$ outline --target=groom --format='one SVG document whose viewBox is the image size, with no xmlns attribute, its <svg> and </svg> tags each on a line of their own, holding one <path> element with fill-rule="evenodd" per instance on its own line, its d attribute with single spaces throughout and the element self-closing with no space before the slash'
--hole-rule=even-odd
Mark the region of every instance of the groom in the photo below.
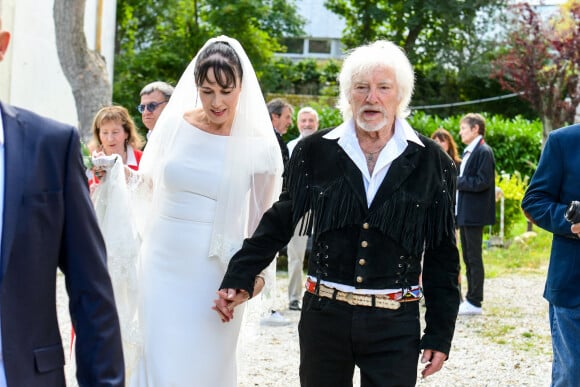
<svg viewBox="0 0 580 387">
<path fill-rule="evenodd" d="M 124 386 L 124 368 L 119 325 L 111 284 L 107 271 L 105 246 L 97 224 L 88 193 L 88 186 L 81 161 L 79 136 L 75 128 L 41 117 L 33 113 L 0 102 L 0 366 L 0 387 L 26 386 L 45 387 L 65 386 L 64 368 L 65 356 L 57 319 L 55 293 L 58 268 L 65 274 L 71 318 L 77 337 L 76 354 L 78 382 L 82 386 Z M 0 18 L 0 62 L 4 57 L 10 38 L 9 32 L 3 31 Z"/>
</svg>

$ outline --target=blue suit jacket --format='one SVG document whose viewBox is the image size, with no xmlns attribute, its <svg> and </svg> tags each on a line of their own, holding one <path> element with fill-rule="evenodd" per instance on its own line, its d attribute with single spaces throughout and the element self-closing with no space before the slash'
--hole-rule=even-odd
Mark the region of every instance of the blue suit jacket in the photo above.
<svg viewBox="0 0 580 387">
<path fill-rule="evenodd" d="M 122 386 L 124 382 L 124 371 L 119 324 L 114 302 L 112 288 L 106 265 L 106 252 L 90 200 L 81 159 L 78 134 L 75 128 L 41 117 L 33 113 L 0 103 L 5 137 L 5 177 L 3 229 L 0 256 L 0 297 L 2 348 L 8 386 L 64 386 L 64 350 L 57 321 L 55 292 L 58 267 L 64 274 L 70 301 L 70 314 L 77 336 L 76 353 L 78 378 L 81 386 Z"/>
<path fill-rule="evenodd" d="M 580 283 L 580 240 L 571 234 L 570 225 L 564 218 L 565 211 L 570 201 L 575 200 L 580 200 L 580 153 L 578 149 L 580 142 L 580 125 L 575 125 L 556 130 L 550 134 L 542 153 L 538 167 L 533 176 L 522 203 L 522 208 L 537 225 L 553 233 L 553 237 L 550 262 L 544 296 L 552 304 L 563 307 L 580 307 L 580 293 L 577 288 Z"/>
<path fill-rule="evenodd" d="M 457 219 L 456 221 L 458 226 L 480 226 L 491 225 L 495 223 L 496 216 L 495 209 L 495 163 L 492 149 L 483 140 L 477 145 L 467 160 L 465 166 L 463 174 L 457 178 L 458 201 L 457 208 Z"/>
</svg>

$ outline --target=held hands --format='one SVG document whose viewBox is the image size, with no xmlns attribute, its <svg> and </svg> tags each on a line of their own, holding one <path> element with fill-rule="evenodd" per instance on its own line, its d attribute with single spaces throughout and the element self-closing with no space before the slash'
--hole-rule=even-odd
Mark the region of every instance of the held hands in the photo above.
<svg viewBox="0 0 580 387">
<path fill-rule="evenodd" d="M 245 290 L 241 289 L 233 289 L 221 289 L 217 292 L 218 298 L 214 300 L 214 306 L 211 308 L 217 312 L 222 322 L 230 322 L 234 317 L 234 308 L 250 299 L 249 293 Z M 263 289 L 265 283 L 263 277 L 257 276 L 254 285 L 253 294 L 256 295 Z"/>
<path fill-rule="evenodd" d="M 218 299 L 214 300 L 214 306 L 211 308 L 217 312 L 222 322 L 227 322 L 231 321 L 234 317 L 234 308 L 237 306 L 250 299 L 249 294 L 247 291 L 240 289 L 230 289 L 220 289 L 217 293 Z"/>
<path fill-rule="evenodd" d="M 421 373 L 423 378 L 425 378 L 439 371 L 443 366 L 445 360 L 446 360 L 447 356 L 446 354 L 438 351 L 428 349 L 424 349 L 421 359 L 422 364 L 428 363 L 427 364 Z"/>
</svg>

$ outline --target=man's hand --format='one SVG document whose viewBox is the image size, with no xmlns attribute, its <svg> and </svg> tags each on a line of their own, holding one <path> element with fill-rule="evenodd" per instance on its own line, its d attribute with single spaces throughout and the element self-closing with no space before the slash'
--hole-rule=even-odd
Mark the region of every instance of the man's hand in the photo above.
<svg viewBox="0 0 580 387">
<path fill-rule="evenodd" d="M 421 373 L 423 378 L 425 378 L 439 371 L 443 366 L 444 362 L 447 357 L 447 354 L 435 350 L 425 349 L 422 354 L 421 361 L 422 364 L 429 363 L 425 367 Z"/>
<path fill-rule="evenodd" d="M 576 223 L 571 226 L 571 232 L 575 234 L 579 237 L 580 237 L 580 223 Z"/>
<path fill-rule="evenodd" d="M 233 311 L 235 307 L 250 299 L 249 293 L 242 289 L 220 289 L 217 293 L 218 299 L 214 300 L 214 306 L 211 308 L 216 311 L 223 322 L 229 322 L 233 317 Z M 255 296 L 260 293 L 265 285 L 265 281 L 263 277 L 259 275 L 255 279 L 253 291 L 253 295 Z"/>
</svg>

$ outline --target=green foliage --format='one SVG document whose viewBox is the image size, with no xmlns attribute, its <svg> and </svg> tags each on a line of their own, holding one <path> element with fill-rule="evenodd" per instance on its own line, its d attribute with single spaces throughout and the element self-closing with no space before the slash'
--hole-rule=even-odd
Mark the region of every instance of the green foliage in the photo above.
<svg viewBox="0 0 580 387">
<path fill-rule="evenodd" d="M 504 238 L 509 238 L 514 235 L 513 225 L 525 219 L 520 209 L 520 204 L 526 189 L 528 180 L 535 170 L 536 164 L 539 159 L 541 148 L 542 124 L 538 120 L 530 121 L 518 116 L 512 119 L 507 119 L 501 116 L 491 116 L 484 114 L 486 121 L 486 142 L 493 148 L 496 165 L 496 186 L 502 189 L 504 193 Z M 416 112 L 408 118 L 411 126 L 428 137 L 439 127 L 447 129 L 453 136 L 461 152 L 464 147 L 458 134 L 459 125 L 462 115 L 448 117 L 444 119 L 436 116 L 429 116 L 422 112 Z M 500 208 L 499 203 L 496 207 L 496 223 L 492 228 L 492 234 L 498 237 L 500 225 Z"/>
<path fill-rule="evenodd" d="M 276 58 L 265 67 L 260 79 L 261 86 L 264 93 L 317 95 L 332 96 L 338 95 L 337 77 L 340 70 L 339 64 L 335 61 L 331 60 L 327 61 L 316 61 L 312 59 L 306 59 L 295 62 L 285 58 Z"/>
<path fill-rule="evenodd" d="M 200 48 L 209 38 L 222 34 L 237 38 L 245 49 L 259 77 L 266 64 L 270 63 L 273 53 L 282 50 L 278 40 L 282 35 L 289 35 L 302 33 L 303 20 L 296 14 L 296 1 L 274 0 L 245 0 L 224 3 L 220 0 L 118 0 L 117 5 L 118 20 L 117 24 L 115 66 L 113 98 L 114 103 L 128 107 L 133 114 L 134 122 L 141 123 L 140 116 L 133 107 L 139 103 L 139 92 L 144 85 L 155 80 L 160 80 L 175 84 L 184 70 Z"/>
<path fill-rule="evenodd" d="M 412 63 L 418 64 L 429 63 L 436 63 L 441 57 L 441 53 L 447 51 L 457 51 L 468 47 L 469 39 L 477 33 L 475 22 L 478 12 L 484 16 L 503 1 L 489 0 L 457 1 L 453 0 L 426 1 L 422 0 L 400 0 L 396 1 L 378 0 L 325 0 L 325 6 L 331 11 L 340 16 L 346 21 L 346 27 L 343 33 L 342 41 L 348 49 L 380 38 L 390 40 L 404 48 L 410 57 Z"/>
<path fill-rule="evenodd" d="M 428 114 L 444 117 L 465 114 L 475 110 L 492 115 L 499 115 L 511 118 L 519 116 L 532 120 L 539 118 L 537 112 L 531 108 L 528 103 L 523 103 L 516 97 L 475 103 L 464 105 L 453 105 L 459 102 L 480 100 L 509 94 L 500 85 L 497 80 L 489 78 L 490 67 L 488 61 L 479 65 L 476 60 L 473 60 L 463 66 L 461 72 L 454 69 L 448 69 L 438 66 L 428 69 L 416 68 L 416 86 L 414 91 L 412 105 L 416 107 L 420 106 L 449 105 L 435 108 L 419 109 Z"/>
<path fill-rule="evenodd" d="M 527 187 L 529 178 L 527 176 L 522 178 L 521 174 L 517 171 L 512 174 L 503 173 L 500 175 L 496 175 L 496 186 L 502 190 L 504 199 L 504 241 L 510 238 L 515 234 L 514 225 L 526 220 L 520 206 Z M 501 199 L 496 207 L 496 223 L 492 228 L 493 235 L 500 235 L 501 213 Z"/>
<path fill-rule="evenodd" d="M 485 136 L 486 142 L 493 148 L 497 171 L 511 173 L 518 171 L 525 176 L 531 176 L 535 170 L 536 164 L 539 159 L 541 148 L 542 124 L 538 120 L 530 121 L 520 116 L 510 119 L 497 115 L 491 116 L 484 113 L 486 121 L 486 132 Z M 425 135 L 430 136 L 437 128 L 442 127 L 448 130 L 454 137 L 460 151 L 464 148 L 459 136 L 459 123 L 462 115 L 451 116 L 446 118 L 428 115 L 418 110 L 408 120 L 413 128 Z"/>
<path fill-rule="evenodd" d="M 343 122 L 342 116 L 339 110 L 333 107 L 324 106 L 320 106 L 316 107 L 317 104 L 313 104 L 313 106 L 317 111 L 319 115 L 320 128 L 328 128 L 335 127 L 339 125 Z"/>
<path fill-rule="evenodd" d="M 500 116 L 494 116 L 490 117 L 486 117 L 486 140 L 494 150 L 494 155 L 498 171 L 510 173 L 519 171 L 525 176 L 531 176 L 535 170 L 538 161 L 540 156 L 542 140 L 542 123 L 538 120 L 532 121 L 526 120 L 521 117 L 517 117 L 507 120 Z"/>
<path fill-rule="evenodd" d="M 294 64 L 290 59 L 282 58 L 274 58 L 270 65 L 265 67 L 260 80 L 260 84 L 264 94 L 275 92 L 273 93 L 294 94 L 294 89 L 292 79 L 295 78 L 291 76 L 294 68 Z"/>
<path fill-rule="evenodd" d="M 93 167 L 91 153 L 88 146 L 85 142 L 81 141 L 80 145 L 81 147 L 81 151 L 83 163 L 86 169 L 92 169 Z"/>
<path fill-rule="evenodd" d="M 303 100 L 293 100 L 290 98 L 285 98 L 294 106 L 293 123 L 284 136 L 284 140 L 287 142 L 299 136 L 299 132 L 296 124 L 298 111 L 302 108 L 308 106 L 317 111 L 319 119 L 319 130 L 335 127 L 342 123 L 342 117 L 338 109 L 319 102 L 313 99 Z"/>
<path fill-rule="evenodd" d="M 544 272 L 550 257 L 550 253 L 552 234 L 535 226 L 533 230 L 538 235 L 530 238 L 517 238 L 505 248 L 497 248 L 485 249 L 483 252 L 483 257 L 485 264 L 486 278 L 491 278 L 508 274 L 517 273 L 523 275 L 527 273 L 535 274 Z M 527 220 L 521 220 L 513 226 L 514 231 L 514 235 L 522 235 L 527 229 Z"/>
<path fill-rule="evenodd" d="M 312 59 L 307 59 L 299 62 L 295 65 L 295 68 L 292 74 L 293 78 L 291 79 L 297 94 L 302 94 L 313 95 L 318 94 L 320 83 L 321 73 L 319 72 L 317 62 Z"/>
</svg>

